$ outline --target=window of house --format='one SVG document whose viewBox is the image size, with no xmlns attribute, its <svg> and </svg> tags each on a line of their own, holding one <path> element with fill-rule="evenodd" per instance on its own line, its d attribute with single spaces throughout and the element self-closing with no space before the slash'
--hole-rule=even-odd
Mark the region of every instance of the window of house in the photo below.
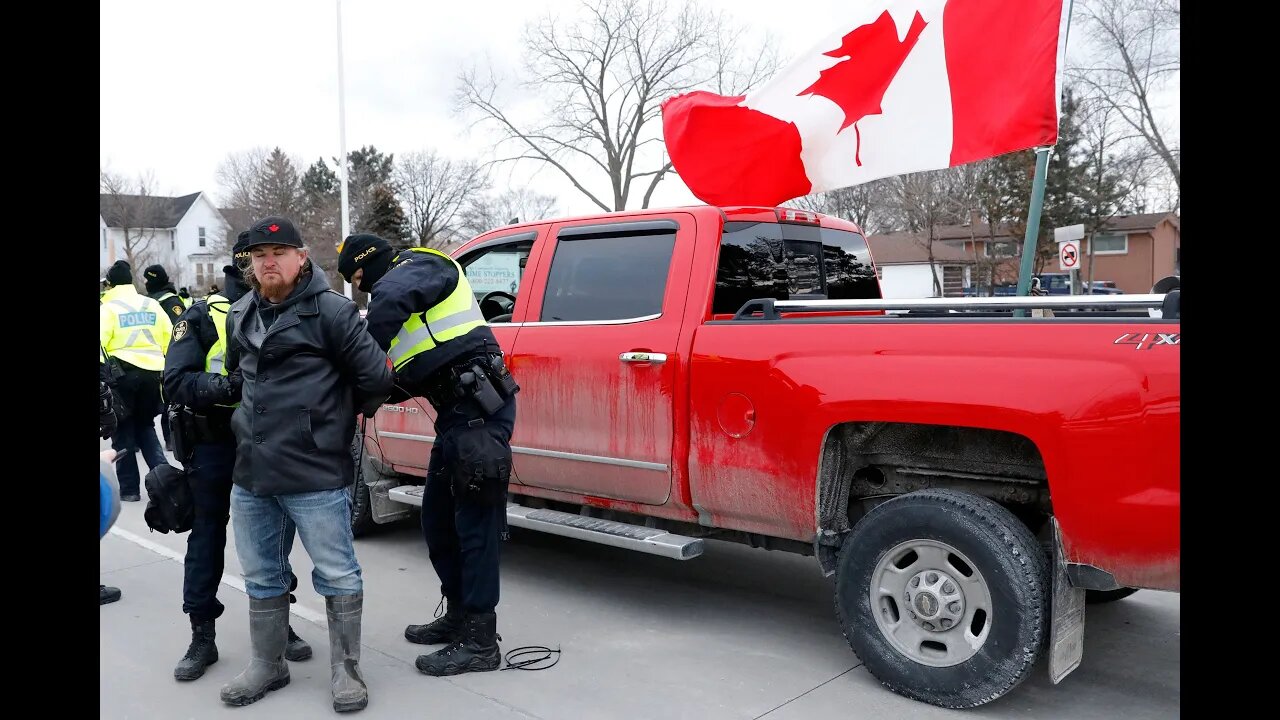
<svg viewBox="0 0 1280 720">
<path fill-rule="evenodd" d="M 206 227 L 198 227 L 198 243 L 199 247 L 206 247 Z"/>
<path fill-rule="evenodd" d="M 1095 235 L 1093 239 L 1093 253 L 1098 255 L 1111 254 L 1126 254 L 1128 249 L 1127 244 L 1127 235 Z"/>
<path fill-rule="evenodd" d="M 107 249 L 107 231 L 104 227 L 101 232 L 102 232 L 102 249 L 105 250 Z"/>
<path fill-rule="evenodd" d="M 481 310 L 488 322 L 510 322 L 531 249 L 536 237 L 536 233 L 522 233 L 516 241 L 485 247 L 470 253 L 459 260 Z"/>
<path fill-rule="evenodd" d="M 986 242 L 982 243 L 984 257 L 1005 258 L 1017 257 L 1019 254 L 1020 244 L 1016 242 L 1004 241 L 998 241 L 994 242 Z"/>
<path fill-rule="evenodd" d="M 865 240 L 859 233 L 809 225 L 756 222 L 726 222 L 722 236 L 713 308 L 713 314 L 735 314 L 747 301 L 760 298 L 789 299 L 876 299 L 880 297 L 877 270 L 873 268 Z"/>
<path fill-rule="evenodd" d="M 550 268 L 541 314 L 541 321 L 596 321 L 638 318 L 661 313 L 676 235 L 674 227 L 652 230 L 607 232 L 559 237 Z"/>
<path fill-rule="evenodd" d="M 196 287 L 200 287 L 204 285 L 205 281 L 205 273 L 204 269 L 205 265 L 202 263 L 195 263 L 196 277 Z"/>
</svg>

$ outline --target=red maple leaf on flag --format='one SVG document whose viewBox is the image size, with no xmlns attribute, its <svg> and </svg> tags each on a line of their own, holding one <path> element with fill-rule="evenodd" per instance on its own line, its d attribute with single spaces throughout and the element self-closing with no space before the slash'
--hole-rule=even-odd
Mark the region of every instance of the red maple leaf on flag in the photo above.
<svg viewBox="0 0 1280 720">
<path fill-rule="evenodd" d="M 823 54 L 829 57 L 845 59 L 819 73 L 819 79 L 796 96 L 817 95 L 829 99 L 843 110 L 845 118 L 840 131 L 854 124 L 860 150 L 860 133 L 854 123 L 868 115 L 880 114 L 883 96 L 927 24 L 917 10 L 905 39 L 899 43 L 896 24 L 886 9 L 873 23 L 857 27 L 843 37 L 841 46 Z M 861 165 L 860 159 L 855 154 L 856 164 Z"/>
</svg>

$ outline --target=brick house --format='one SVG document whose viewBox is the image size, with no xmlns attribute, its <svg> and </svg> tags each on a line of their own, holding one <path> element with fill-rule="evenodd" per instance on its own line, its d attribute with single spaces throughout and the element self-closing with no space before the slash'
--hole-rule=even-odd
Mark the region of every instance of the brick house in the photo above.
<svg viewBox="0 0 1280 720">
<path fill-rule="evenodd" d="M 1111 281 L 1125 293 L 1135 294 L 1146 293 L 1161 277 L 1180 274 L 1180 217 L 1173 213 L 1114 215 L 1094 237 L 1092 259 L 1088 242 L 1084 242 L 1081 281 L 1089 280 L 1092 260 L 1094 281 Z M 1022 232 L 1005 223 L 998 223 L 994 229 L 975 217 L 970 223 L 938 227 L 934 232 L 938 243 L 960 249 L 972 262 L 972 284 L 983 288 L 993 275 L 995 284 L 1016 284 L 1024 238 Z M 1043 268 L 1043 272 L 1060 272 L 1057 262 L 1052 260 Z"/>
</svg>

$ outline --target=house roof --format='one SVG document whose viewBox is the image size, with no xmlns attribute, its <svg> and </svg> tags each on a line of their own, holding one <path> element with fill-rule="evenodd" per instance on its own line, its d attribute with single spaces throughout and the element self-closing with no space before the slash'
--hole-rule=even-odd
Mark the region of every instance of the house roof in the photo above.
<svg viewBox="0 0 1280 720">
<path fill-rule="evenodd" d="M 248 209 L 240 208 L 219 208 L 220 213 L 230 226 L 229 233 L 234 236 L 241 231 L 249 229 L 250 224 L 252 224 L 256 218 L 252 217 Z"/>
<path fill-rule="evenodd" d="M 866 239 L 871 251 L 873 259 L 877 265 L 914 264 L 927 264 L 929 256 L 928 248 L 916 241 L 914 233 L 902 232 L 894 232 L 868 236 Z M 967 264 L 975 262 L 969 253 L 955 246 L 935 241 L 933 248 L 934 263 L 947 264 Z"/>
<path fill-rule="evenodd" d="M 968 240 L 972 238 L 976 240 L 990 240 L 990 229 L 988 223 L 982 222 L 972 225 L 954 225 L 938 226 L 935 230 L 935 238 L 939 240 Z M 1001 222 L 996 224 L 995 235 L 996 240 L 1000 241 L 1018 237 L 1010 223 Z"/>
<path fill-rule="evenodd" d="M 116 228 L 124 227 L 126 223 L 131 227 L 158 228 L 175 228 L 201 194 L 197 193 L 176 197 L 100 194 L 100 212 L 108 227 Z"/>
<path fill-rule="evenodd" d="M 1129 233 L 1146 231 L 1153 229 L 1167 218 L 1176 226 L 1180 220 L 1176 214 L 1168 212 L 1162 213 L 1137 214 L 1129 215 L 1117 215 L 1110 218 L 1104 226 L 1104 230 Z"/>
<path fill-rule="evenodd" d="M 1179 219 L 1174 212 L 1155 213 L 1112 216 L 1103 226 L 1103 232 L 1136 233 L 1152 230 L 1167 218 L 1177 226 Z M 991 234 L 988 223 L 981 222 L 974 224 L 946 225 L 935 227 L 935 239 L 942 241 L 953 242 L 963 240 L 990 241 Z M 1022 243 L 1025 230 L 1016 229 L 1009 223 L 1002 222 L 996 224 L 994 236 L 996 241 L 1003 242 L 1012 240 Z M 889 234 L 911 237 L 911 233 L 902 232 Z"/>
</svg>

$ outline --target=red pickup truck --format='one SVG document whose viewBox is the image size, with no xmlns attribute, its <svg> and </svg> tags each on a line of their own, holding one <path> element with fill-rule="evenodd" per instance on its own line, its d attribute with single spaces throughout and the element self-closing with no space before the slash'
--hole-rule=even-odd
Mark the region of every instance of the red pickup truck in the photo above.
<svg viewBox="0 0 1280 720">
<path fill-rule="evenodd" d="M 1180 590 L 1180 325 L 1175 297 L 1148 295 L 883 301 L 867 242 L 854 224 L 783 208 L 695 206 L 510 225 L 479 236 L 455 251 L 520 384 L 508 524 L 683 559 L 701 554 L 704 538 L 813 555 L 833 582 L 838 619 L 853 650 L 882 684 L 903 695 L 944 707 L 973 707 L 996 699 L 1018 685 L 1045 653 L 1055 683 L 1081 661 L 1086 592 L 1106 600 L 1143 588 Z M 366 425 L 351 518 L 356 533 L 405 517 L 418 505 L 434 430 L 430 405 L 418 399 L 383 407 Z"/>
</svg>

